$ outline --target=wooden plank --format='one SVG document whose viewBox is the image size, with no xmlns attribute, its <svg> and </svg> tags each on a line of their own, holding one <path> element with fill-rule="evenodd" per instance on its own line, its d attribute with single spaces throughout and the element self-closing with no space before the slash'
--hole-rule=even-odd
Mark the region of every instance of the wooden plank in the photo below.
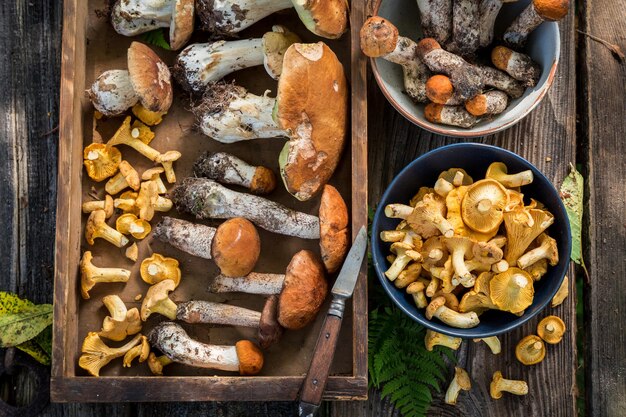
<svg viewBox="0 0 626 417">
<path fill-rule="evenodd" d="M 503 352 L 497 356 L 492 355 L 485 346 L 465 341 L 457 355 L 460 366 L 468 370 L 473 380 L 473 387 L 469 395 L 461 394 L 458 405 L 454 407 L 444 404 L 441 396 L 437 397 L 429 414 L 436 415 L 507 416 L 518 415 L 575 416 L 575 374 L 576 364 L 574 283 L 571 279 L 570 296 L 561 307 L 547 310 L 521 328 L 502 337 Z M 557 187 L 568 172 L 568 164 L 575 161 L 576 142 L 575 123 L 575 56 L 574 15 L 573 10 L 560 25 L 561 43 L 561 59 L 554 83 L 549 93 L 531 115 L 512 128 L 493 136 L 476 139 L 477 141 L 502 147 L 516 152 L 538 167 Z M 431 134 L 409 123 L 390 106 L 371 76 L 368 80 L 369 172 L 376 174 L 369 177 L 369 204 L 373 209 L 394 175 L 415 158 L 428 151 L 460 140 Z M 569 331 L 561 344 L 549 347 L 547 357 L 541 364 L 530 367 L 522 366 L 514 357 L 514 347 L 521 338 L 534 332 L 538 321 L 548 314 L 556 314 L 564 319 Z M 378 393 L 370 393 L 369 402 L 333 403 L 332 417 L 367 416 L 399 416 L 398 412 L 385 400 L 381 400 Z M 506 377 L 525 379 L 530 387 L 530 395 L 518 398 L 510 396 L 494 402 L 489 396 L 489 383 L 495 370 L 501 370 Z"/>
<path fill-rule="evenodd" d="M 585 332 L 586 414 L 596 416 L 626 416 L 626 338 L 624 330 L 626 319 L 626 263 L 623 258 L 626 248 L 625 231 L 626 196 L 624 185 L 626 181 L 626 142 L 626 97 L 624 93 L 626 82 L 625 63 L 617 61 L 607 48 L 583 35 L 579 35 L 582 56 L 581 69 L 583 137 L 588 140 L 583 145 L 584 174 L 587 179 L 585 191 L 589 197 L 584 223 L 589 227 L 585 253 L 591 281 L 585 288 Z M 624 16 L 626 0 L 589 0 L 583 3 L 581 30 L 619 45 L 626 51 L 626 20 Z"/>
</svg>

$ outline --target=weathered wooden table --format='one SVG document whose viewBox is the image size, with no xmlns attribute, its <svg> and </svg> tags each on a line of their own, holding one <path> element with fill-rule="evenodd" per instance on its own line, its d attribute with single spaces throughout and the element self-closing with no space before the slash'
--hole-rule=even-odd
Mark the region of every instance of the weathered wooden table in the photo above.
<svg viewBox="0 0 626 417">
<path fill-rule="evenodd" d="M 575 323 L 575 280 L 570 279 L 570 296 L 564 304 L 551 312 L 564 318 L 569 330 L 563 342 L 553 347 L 541 365 L 523 368 L 514 358 L 513 347 L 522 336 L 533 332 L 538 319 L 502 338 L 504 352 L 496 357 L 473 343 L 465 343 L 458 354 L 460 362 L 475 379 L 471 395 L 462 395 L 456 409 L 437 402 L 431 411 L 433 415 L 512 416 L 574 416 L 577 412 L 577 397 L 583 387 L 576 385 L 577 357 L 584 357 L 586 415 L 600 416 L 626 416 L 626 219 L 626 63 L 620 63 L 604 46 L 576 32 L 576 28 L 620 45 L 626 51 L 626 0 L 580 0 L 561 24 L 562 54 L 554 85 L 542 103 L 532 114 L 511 130 L 479 140 L 509 149 L 529 159 L 558 186 L 568 171 L 569 163 L 578 164 L 586 180 L 586 211 L 584 223 L 584 251 L 591 278 L 583 287 L 584 321 Z M 0 241 L 0 289 L 13 291 L 36 302 L 51 302 L 52 296 L 57 158 L 62 1 L 18 0 L 0 2 L 0 102 L 2 117 L 0 130 L 0 228 L 5 236 Z M 369 201 L 373 207 L 396 172 L 421 153 L 457 140 L 429 134 L 405 121 L 385 100 L 372 79 L 369 80 Z M 41 414 L 47 416 L 134 416 L 175 415 L 261 416 L 274 417 L 295 415 L 294 403 L 172 403 L 154 404 L 91 405 L 87 404 L 51 405 Z M 395 416 L 399 414 L 373 391 L 368 402 L 327 403 L 321 413 L 326 416 Z M 488 394 L 488 382 L 493 371 L 526 378 L 532 388 L 529 396 L 492 401 Z M 576 351 L 577 331 L 583 331 L 583 351 Z M 33 386 L 24 380 L 19 395 L 27 395 Z M 577 276 L 572 268 L 569 277 Z"/>
</svg>

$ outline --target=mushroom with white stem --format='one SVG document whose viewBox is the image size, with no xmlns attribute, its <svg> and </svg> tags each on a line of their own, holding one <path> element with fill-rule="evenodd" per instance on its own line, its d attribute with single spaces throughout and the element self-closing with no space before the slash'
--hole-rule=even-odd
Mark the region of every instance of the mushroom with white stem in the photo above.
<svg viewBox="0 0 626 417">
<path fill-rule="evenodd" d="M 232 191 L 212 180 L 201 178 L 186 178 L 174 189 L 172 197 L 178 210 L 195 215 L 198 219 L 226 219 L 236 217 L 242 217 L 251 221 L 256 225 L 270 232 L 307 239 L 320 239 L 320 249 L 325 266 L 329 272 L 336 271 L 341 264 L 348 247 L 348 217 L 346 205 L 338 191 L 330 185 L 325 185 L 320 202 L 319 217 L 291 210 L 277 203 L 261 197 Z"/>
<path fill-rule="evenodd" d="M 435 194 L 426 194 L 424 198 L 413 207 L 400 204 L 390 204 L 385 207 L 385 215 L 390 218 L 397 218 L 406 219 L 408 224 L 416 233 L 425 238 L 429 238 L 438 234 L 441 234 L 447 237 L 453 236 L 454 230 L 451 224 L 447 221 L 443 215 L 445 212 L 445 203 L 440 197 Z"/>
<path fill-rule="evenodd" d="M 453 350 L 458 350 L 461 344 L 463 339 L 456 337 L 449 336 L 441 333 L 436 332 L 432 330 L 428 329 L 425 336 L 425 346 L 428 351 L 433 351 L 434 346 L 444 346 L 449 348 Z"/>
<path fill-rule="evenodd" d="M 504 92 L 512 98 L 515 99 L 520 97 L 524 94 L 525 88 L 515 79 L 503 71 L 488 66 L 478 65 L 478 67 L 482 75 L 482 79 L 485 85 L 486 86 L 493 87 Z"/>
<path fill-rule="evenodd" d="M 184 49 L 177 57 L 173 70 L 174 77 L 185 90 L 202 94 L 209 84 L 220 80 L 228 74 L 243 69 L 263 65 L 270 76 L 278 81 L 282 70 L 284 53 L 290 45 L 300 41 L 299 37 L 283 26 L 277 25 L 260 38 L 226 41 L 222 40 L 211 43 L 199 43 L 193 44 Z"/>
<path fill-rule="evenodd" d="M 445 44 L 452 35 L 452 0 L 416 0 L 420 14 L 420 18 L 423 35 L 426 37 L 431 37 L 435 39 L 441 44 Z"/>
<path fill-rule="evenodd" d="M 562 19 L 568 14 L 570 0 L 532 0 L 530 4 L 520 14 L 511 24 L 505 32 L 503 37 L 505 42 L 513 47 L 520 48 L 524 46 L 529 34 L 545 21 L 557 21 Z"/>
<path fill-rule="evenodd" d="M 120 115 L 140 101 L 142 106 L 151 112 L 166 113 L 171 106 L 173 97 L 170 72 L 166 64 L 147 46 L 138 42 L 132 42 L 127 54 L 128 71 L 120 70 L 109 70 L 99 76 L 87 92 L 91 101 L 96 109 L 105 116 L 111 117 Z"/>
<path fill-rule="evenodd" d="M 233 346 L 212 345 L 201 343 L 191 338 L 180 325 L 172 322 L 161 322 L 147 335 L 151 346 L 158 349 L 172 361 L 186 365 L 196 367 L 238 372 L 242 375 L 255 375 L 261 371 L 263 364 L 263 354 L 253 343 L 247 340 L 241 340 Z"/>
<path fill-rule="evenodd" d="M 461 390 L 468 391 L 471 389 L 471 381 L 467 372 L 463 369 L 459 367 L 455 367 L 455 373 L 454 377 L 449 386 L 445 394 L 445 402 L 448 404 L 455 405 L 457 401 L 458 396 Z"/>
<path fill-rule="evenodd" d="M 111 23 L 116 32 L 125 36 L 133 36 L 160 28 L 169 28 L 169 45 L 172 50 L 178 50 L 188 41 L 193 31 L 194 21 L 194 0 L 160 0 L 154 1 L 132 0 L 116 0 L 111 12 Z"/>
<path fill-rule="evenodd" d="M 477 117 L 494 115 L 502 113 L 506 108 L 508 104 L 508 97 L 506 93 L 501 91 L 493 90 L 478 95 L 465 102 L 465 107 L 468 112 Z"/>
<path fill-rule="evenodd" d="M 194 162 L 193 171 L 196 176 L 212 179 L 222 183 L 229 184 L 239 185 L 249 189 L 251 193 L 260 195 L 272 193 L 276 186 L 276 177 L 271 169 L 261 166 L 253 166 L 242 160 L 234 155 L 224 152 L 212 152 L 208 151 Z"/>
<path fill-rule="evenodd" d="M 522 83 L 526 87 L 532 87 L 536 86 L 541 76 L 541 67 L 527 55 L 513 50 L 503 46 L 497 46 L 492 50 L 491 57 L 492 62 L 495 67 L 505 72 L 515 79 Z"/>
<path fill-rule="evenodd" d="M 450 253 L 455 274 L 459 279 L 459 283 L 465 287 L 468 288 L 474 285 L 475 279 L 467 267 L 465 260 L 473 257 L 473 247 L 475 246 L 476 242 L 467 237 L 461 236 L 455 236 L 453 237 L 447 238 L 443 241 Z"/>
<path fill-rule="evenodd" d="M 429 70 L 416 55 L 417 44 L 411 39 L 398 35 L 398 30 L 391 22 L 378 16 L 372 16 L 365 22 L 360 31 L 360 39 L 361 49 L 364 54 L 373 58 L 381 58 L 402 66 L 404 84 L 404 88 L 408 96 L 418 103 L 425 103 L 429 100 L 426 94 L 426 82 L 431 74 Z"/>
<path fill-rule="evenodd" d="M 127 309 L 123 301 L 116 295 L 110 295 L 103 297 L 102 301 L 109 312 L 110 316 L 105 317 L 102 326 L 102 330 L 97 334 L 101 337 L 116 341 L 122 341 L 129 335 L 133 335 L 141 331 L 142 325 L 139 312 L 137 308 Z"/>
<path fill-rule="evenodd" d="M 428 304 L 428 301 L 425 295 L 425 290 L 426 286 L 422 281 L 417 281 L 410 284 L 406 287 L 406 292 L 411 295 L 418 309 L 419 308 L 426 308 Z"/>
<path fill-rule="evenodd" d="M 515 174 L 508 174 L 508 168 L 503 162 L 495 162 L 490 164 L 485 175 L 486 178 L 494 179 L 500 183 L 505 187 L 512 188 L 520 187 L 532 183 L 534 178 L 533 173 L 531 170 L 522 171 Z"/>
<path fill-rule="evenodd" d="M 295 8 L 302 22 L 308 30 L 321 37 L 332 39 L 337 39 L 346 31 L 349 23 L 348 10 L 348 3 L 343 0 L 330 0 L 322 3 L 299 0 L 227 0 L 216 2 L 212 0 L 196 0 L 196 11 L 203 29 L 218 37 L 231 37 L 270 14 L 286 9 Z"/>
<path fill-rule="evenodd" d="M 167 181 L 171 184 L 176 182 L 176 178 L 175 173 L 173 169 L 173 163 L 182 157 L 181 153 L 177 151 L 169 151 L 160 154 L 155 160 L 155 162 L 160 163 L 164 169 Z"/>
<path fill-rule="evenodd" d="M 156 239 L 169 244 L 182 251 L 206 259 L 213 259 L 223 275 L 230 276 L 244 276 L 250 273 L 257 262 L 260 252 L 260 240 L 257 230 L 251 222 L 243 218 L 236 217 L 228 220 L 220 225 L 218 229 L 200 224 L 196 224 L 180 219 L 165 216 L 160 223 L 155 226 L 153 235 Z"/>
<path fill-rule="evenodd" d="M 507 235 L 507 243 L 504 253 L 505 260 L 511 265 L 515 265 L 519 257 L 523 255 L 532 242 L 554 222 L 554 216 L 548 211 L 536 209 L 527 210 L 522 207 L 513 210 L 509 212 L 505 212 L 503 217 Z"/>
<path fill-rule="evenodd" d="M 95 210 L 90 214 L 85 227 L 85 238 L 89 245 L 94 245 L 95 238 L 101 238 L 120 248 L 126 245 L 130 241 L 126 237 L 115 229 L 109 226 L 106 222 L 106 214 L 104 210 Z"/>
<path fill-rule="evenodd" d="M 452 10 L 452 40 L 448 45 L 448 49 L 463 56 L 471 56 L 477 51 L 480 45 L 480 0 L 454 0 Z"/>
<path fill-rule="evenodd" d="M 421 254 L 415 250 L 413 239 L 417 236 L 414 232 L 410 231 L 405 233 L 405 235 L 402 241 L 392 243 L 390 250 L 397 256 L 386 272 L 385 270 L 385 275 L 390 281 L 394 281 L 411 261 L 416 261 L 418 262 L 422 260 Z"/>
<path fill-rule="evenodd" d="M 428 320 L 431 320 L 434 316 L 444 323 L 452 327 L 459 328 L 472 328 L 477 326 L 480 322 L 478 316 L 475 312 L 459 313 L 445 306 L 446 299 L 442 296 L 433 298 L 426 309 L 425 315 Z"/>
<path fill-rule="evenodd" d="M 278 321 L 284 328 L 293 330 L 302 328 L 311 322 L 317 314 L 326 296 L 328 288 L 321 263 L 313 253 L 306 250 L 302 250 L 294 255 L 286 269 L 285 274 L 268 274 L 252 273 L 245 277 L 227 277 L 220 275 L 214 279 L 209 289 L 212 293 L 239 292 L 256 294 L 279 295 L 278 316 Z"/>
<path fill-rule="evenodd" d="M 537 335 L 547 343 L 552 344 L 557 344 L 561 341 L 564 334 L 566 330 L 565 324 L 562 319 L 557 316 L 552 315 L 544 318 L 538 323 L 537 328 Z"/>
<path fill-rule="evenodd" d="M 96 267 L 92 262 L 93 257 L 91 251 L 85 251 L 80 261 L 81 283 L 81 294 L 84 299 L 90 299 L 89 291 L 98 283 L 122 282 L 126 282 L 129 280 L 131 272 L 128 270 L 120 268 L 104 268 Z"/>
<path fill-rule="evenodd" d="M 479 46 L 482 48 L 488 47 L 493 42 L 494 36 L 494 30 L 496 19 L 504 3 L 509 3 L 519 1 L 517 0 L 481 0 L 479 8 L 480 19 L 479 28 L 480 39 Z"/>
<path fill-rule="evenodd" d="M 481 338 L 477 338 L 473 339 L 473 342 L 478 343 L 482 341 L 489 347 L 492 353 L 496 355 L 501 353 L 501 344 L 499 338 L 496 336 L 490 336 L 492 337 Z"/>
<path fill-rule="evenodd" d="M 113 215 L 114 209 L 114 203 L 113 198 L 109 195 L 105 195 L 105 200 L 82 202 L 82 213 L 88 214 L 96 210 L 105 210 L 105 218 L 109 218 Z"/>
<path fill-rule="evenodd" d="M 528 386 L 526 382 L 521 380 L 510 380 L 503 378 L 502 373 L 499 371 L 494 372 L 490 386 L 490 396 L 494 399 L 500 399 L 503 392 L 507 392 L 516 395 L 528 395 Z"/>
<path fill-rule="evenodd" d="M 559 260 L 557 241 L 545 233 L 541 233 L 536 240 L 539 246 L 525 253 L 525 254 L 518 258 L 517 264 L 521 269 L 525 269 L 531 265 L 543 259 L 547 259 L 550 265 L 553 266 L 557 265 Z"/>
<path fill-rule="evenodd" d="M 442 124 L 466 128 L 470 128 L 476 125 L 480 120 L 480 119 L 468 112 L 463 105 L 458 105 L 456 106 L 433 103 L 428 103 L 424 109 L 424 115 L 427 120 L 432 123 Z"/>
<path fill-rule="evenodd" d="M 105 190 L 109 195 L 114 195 L 129 187 L 138 192 L 140 185 L 139 173 L 126 161 L 122 160 L 119 166 L 119 171 L 116 175 L 109 179 L 105 185 Z"/>
<path fill-rule="evenodd" d="M 530 335 L 523 338 L 516 346 L 515 355 L 519 362 L 525 365 L 533 365 L 541 362 L 545 357 L 546 352 L 545 345 L 542 339 L 535 335 Z"/>
<path fill-rule="evenodd" d="M 347 83 L 342 65 L 330 48 L 322 42 L 314 44 L 293 43 L 285 53 L 282 73 L 278 83 L 276 99 L 251 94 L 241 87 L 231 84 L 217 84 L 207 90 L 201 103 L 193 109 L 202 132 L 216 140 L 226 143 L 259 138 L 272 138 L 280 136 L 289 138 L 279 156 L 280 172 L 287 190 L 298 199 L 302 201 L 312 198 L 329 180 L 338 164 L 343 148 L 347 131 L 348 97 Z"/>
<path fill-rule="evenodd" d="M 79 366 L 83 369 L 87 370 L 91 375 L 98 377 L 101 369 L 111 361 L 116 358 L 123 356 L 132 348 L 140 342 L 142 335 L 138 334 L 130 341 L 123 346 L 118 348 L 112 348 L 107 346 L 100 338 L 97 332 L 89 332 L 83 342 L 81 351 L 82 353 L 79 359 Z"/>
</svg>

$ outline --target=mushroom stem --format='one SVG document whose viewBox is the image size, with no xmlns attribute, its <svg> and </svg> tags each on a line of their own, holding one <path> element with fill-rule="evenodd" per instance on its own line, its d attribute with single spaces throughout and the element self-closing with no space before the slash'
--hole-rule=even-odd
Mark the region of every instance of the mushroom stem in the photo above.
<svg viewBox="0 0 626 417">
<path fill-rule="evenodd" d="M 188 323 L 198 323 L 228 325 L 233 326 L 258 328 L 261 317 L 261 313 L 259 312 L 240 307 L 214 302 L 196 300 L 187 302 L 179 303 L 176 310 L 176 319 Z"/>
<path fill-rule="evenodd" d="M 466 128 L 471 128 L 479 122 L 479 118 L 475 117 L 465 109 L 463 105 L 453 106 L 443 105 L 434 103 L 430 103 L 425 107 L 424 112 L 426 119 L 432 123 L 435 123 Z"/>
<path fill-rule="evenodd" d="M 481 72 L 483 81 L 486 86 L 493 87 L 504 92 L 513 99 L 521 97 L 524 93 L 525 89 L 518 81 L 506 73 L 495 68 L 479 65 L 478 68 Z"/>
<path fill-rule="evenodd" d="M 520 268 L 524 269 L 543 259 L 547 259 L 553 267 L 558 263 L 558 248 L 555 240 L 545 234 L 542 234 L 537 238 L 541 245 L 529 251 L 517 259 L 517 263 Z"/>
<path fill-rule="evenodd" d="M 284 274 L 280 274 L 258 273 L 252 272 L 244 277 L 229 277 L 222 275 L 215 277 L 208 290 L 213 293 L 238 292 L 253 294 L 260 294 L 267 295 L 280 294 L 283 287 L 285 276 Z"/>
<path fill-rule="evenodd" d="M 96 201 L 87 201 L 82 204 L 82 212 L 87 214 L 92 212 L 96 210 L 105 210 L 105 218 L 110 218 L 114 211 L 113 198 L 107 194 L 104 200 Z"/>
<path fill-rule="evenodd" d="M 253 3 L 248 0 L 230 0 L 217 2 L 210 0 L 196 0 L 196 12 L 202 24 L 202 29 L 217 36 L 232 36 L 267 16 L 276 12 L 294 7 L 292 0 L 255 0 Z"/>
<path fill-rule="evenodd" d="M 522 48 L 525 44 L 529 34 L 545 21 L 556 21 L 561 19 L 567 14 L 569 7 L 569 0 L 549 1 L 533 0 L 518 16 L 504 33 L 503 38 L 506 43 L 516 48 Z"/>
<path fill-rule="evenodd" d="M 467 373 L 464 369 L 455 366 L 455 375 L 448 388 L 445 395 L 445 402 L 452 405 L 456 404 L 458 396 L 461 390 L 468 391 L 471 387 L 471 382 Z"/>
<path fill-rule="evenodd" d="M 115 134 L 106 144 L 110 146 L 119 145 L 126 145 L 132 148 L 152 161 L 155 161 L 160 154 L 160 152 L 154 149 L 139 139 L 140 132 L 138 128 L 131 129 L 130 125 L 131 117 L 128 116 Z"/>
<path fill-rule="evenodd" d="M 464 257 L 465 256 L 465 252 L 464 248 L 460 247 L 461 248 L 454 248 L 451 255 L 452 259 L 452 264 L 454 268 L 455 272 L 459 276 L 459 281 L 463 286 L 470 281 L 472 281 L 473 276 L 467 267 Z"/>
<path fill-rule="evenodd" d="M 275 233 L 307 239 L 320 239 L 320 225 L 318 217 L 295 211 L 272 201 L 254 195 L 239 193 L 226 188 L 212 180 L 201 178 L 187 178 L 173 190 L 173 200 L 178 210 L 192 214 L 201 219 L 213 218 L 224 219 L 235 217 L 244 217 L 262 228 Z"/>
<path fill-rule="evenodd" d="M 93 245 L 96 238 L 101 238 L 120 248 L 126 245 L 129 241 L 125 236 L 105 223 L 106 214 L 104 210 L 95 210 L 90 215 L 87 221 L 87 224 L 85 228 L 85 235 L 87 242 L 91 245 Z"/>
<path fill-rule="evenodd" d="M 445 43 L 450 37 L 452 33 L 452 0 L 417 0 L 417 4 L 420 12 L 420 19 L 424 37 L 431 37 L 435 39 L 440 43 Z"/>
<path fill-rule="evenodd" d="M 480 13 L 479 8 L 480 4 L 480 0 L 454 0 L 452 10 L 452 28 L 453 40 L 448 47 L 453 51 L 458 53 L 463 56 L 468 56 L 474 54 L 480 45 Z"/>
<path fill-rule="evenodd" d="M 384 213 L 389 218 L 396 218 L 405 219 L 413 212 L 414 208 L 410 206 L 401 204 L 388 204 L 385 208 Z"/>
<path fill-rule="evenodd" d="M 503 377 L 500 371 L 496 371 L 493 375 L 492 381 L 490 385 L 490 394 L 493 399 L 500 399 L 502 396 L 502 392 L 508 392 L 517 395 L 524 395 L 528 394 L 528 386 L 525 381 L 517 380 L 510 380 L 503 378 Z"/>
<path fill-rule="evenodd" d="M 147 2 L 139 0 L 118 0 L 115 4 L 111 12 L 111 22 L 114 29 L 117 33 L 126 36 L 133 36 L 156 29 L 170 26 L 173 4 L 172 0 L 153 2 Z"/>
<path fill-rule="evenodd" d="M 454 337 L 442 334 L 428 329 L 425 336 L 425 346 L 428 351 L 432 351 L 434 347 L 438 345 L 447 347 L 453 350 L 457 350 L 460 346 L 462 342 L 461 338 Z"/>
<path fill-rule="evenodd" d="M 538 82 L 542 73 L 540 66 L 535 62 L 528 55 L 514 51 L 504 46 L 498 46 L 493 49 L 491 56 L 492 62 L 495 67 L 505 72 L 515 79 L 519 81 L 526 87 L 534 87 Z"/>
<path fill-rule="evenodd" d="M 476 327 L 479 323 L 478 315 L 474 312 L 460 313 L 453 310 L 445 306 L 445 297 L 440 296 L 433 299 L 427 308 L 426 313 L 426 318 L 430 320 L 434 317 L 436 317 L 444 323 L 457 328 L 471 328 Z"/>
<path fill-rule="evenodd" d="M 156 225 L 153 231 L 153 236 L 161 242 L 168 243 L 178 249 L 192 255 L 207 259 L 212 259 L 211 248 L 216 229 L 205 225 L 192 223 L 187 221 L 166 216 L 160 223 Z"/>
<path fill-rule="evenodd" d="M 497 354 L 501 353 L 501 344 L 499 339 L 496 335 L 491 337 L 474 339 L 472 340 L 477 343 L 481 341 L 485 342 L 488 346 L 493 354 Z"/>
</svg>

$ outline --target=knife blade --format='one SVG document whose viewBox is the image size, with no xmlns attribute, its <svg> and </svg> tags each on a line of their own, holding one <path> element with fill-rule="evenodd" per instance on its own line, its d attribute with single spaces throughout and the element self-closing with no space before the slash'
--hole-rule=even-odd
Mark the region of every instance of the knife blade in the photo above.
<svg viewBox="0 0 626 417">
<path fill-rule="evenodd" d="M 352 296 L 359 274 L 367 246 L 367 233 L 364 225 L 359 231 L 348 254 L 331 292 L 333 298 L 318 338 L 309 370 L 305 378 L 301 389 L 298 413 L 299 417 L 314 417 L 321 403 L 322 396 L 328 377 L 334 354 L 345 307 L 345 301 Z"/>
</svg>

